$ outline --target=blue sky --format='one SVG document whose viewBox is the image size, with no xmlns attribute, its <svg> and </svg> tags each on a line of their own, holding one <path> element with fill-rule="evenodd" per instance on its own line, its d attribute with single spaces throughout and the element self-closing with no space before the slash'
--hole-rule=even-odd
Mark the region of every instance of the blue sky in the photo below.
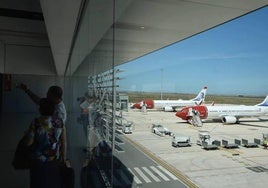
<svg viewBox="0 0 268 188">
<path fill-rule="evenodd" d="M 118 67 L 126 71 L 120 75 L 125 78 L 119 82 L 121 90 L 136 91 L 148 91 L 161 92 L 161 79 L 163 84 L 163 92 L 194 93 L 198 93 L 203 86 L 208 86 L 208 94 L 241 95 L 259 95 L 263 96 L 268 94 L 268 7 L 266 7 L 214 28 L 172 45 L 152 53 Z"/>
</svg>

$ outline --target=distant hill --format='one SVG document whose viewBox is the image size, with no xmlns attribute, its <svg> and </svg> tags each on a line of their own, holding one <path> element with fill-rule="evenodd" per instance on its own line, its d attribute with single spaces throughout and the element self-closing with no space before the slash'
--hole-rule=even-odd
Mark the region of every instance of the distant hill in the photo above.
<svg viewBox="0 0 268 188">
<path fill-rule="evenodd" d="M 205 99 L 206 104 L 212 103 L 213 101 L 217 104 L 234 104 L 253 105 L 258 104 L 264 100 L 265 96 L 251 96 L 239 95 L 235 96 L 229 95 L 206 95 L 206 101 Z M 146 99 L 148 99 L 161 100 L 161 96 L 160 93 L 148 92 L 123 92 L 126 93 L 129 97 L 129 102 L 133 103 L 136 102 Z M 162 99 L 165 100 L 170 99 L 168 100 L 173 100 L 182 99 L 186 100 L 194 98 L 197 95 L 195 94 L 175 93 L 163 93 L 162 95 Z"/>
</svg>

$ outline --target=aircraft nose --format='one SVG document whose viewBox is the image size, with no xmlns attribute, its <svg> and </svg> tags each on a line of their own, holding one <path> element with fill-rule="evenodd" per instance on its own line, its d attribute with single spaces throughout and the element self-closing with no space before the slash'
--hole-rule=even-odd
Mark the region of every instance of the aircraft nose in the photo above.
<svg viewBox="0 0 268 188">
<path fill-rule="evenodd" d="M 174 114 L 178 117 L 181 117 L 181 112 L 176 112 L 176 114 Z"/>
<path fill-rule="evenodd" d="M 179 111 L 179 113 L 178 111 L 175 115 L 180 118 L 183 119 L 187 118 L 186 117 L 184 113 Z"/>
<path fill-rule="evenodd" d="M 140 108 L 140 104 L 139 103 L 135 103 L 134 105 L 133 103 L 133 107 L 139 109 Z"/>
</svg>

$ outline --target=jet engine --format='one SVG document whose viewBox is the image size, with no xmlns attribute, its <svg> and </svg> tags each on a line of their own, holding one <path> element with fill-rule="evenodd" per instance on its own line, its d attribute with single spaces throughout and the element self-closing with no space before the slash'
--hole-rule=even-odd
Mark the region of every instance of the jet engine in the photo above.
<svg viewBox="0 0 268 188">
<path fill-rule="evenodd" d="M 166 112 L 173 112 L 174 110 L 172 107 L 168 106 L 166 107 L 165 107 L 162 109 Z"/>
<path fill-rule="evenodd" d="M 232 116 L 225 116 L 222 118 L 222 122 L 228 124 L 234 124 L 238 122 L 236 121 L 238 121 L 236 117 Z"/>
</svg>

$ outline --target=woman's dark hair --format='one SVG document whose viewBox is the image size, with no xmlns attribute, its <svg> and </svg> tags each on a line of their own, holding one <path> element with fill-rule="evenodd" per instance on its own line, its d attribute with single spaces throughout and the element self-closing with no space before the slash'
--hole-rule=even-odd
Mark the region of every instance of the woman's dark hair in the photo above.
<svg viewBox="0 0 268 188">
<path fill-rule="evenodd" d="M 61 87 L 57 86 L 51 86 L 48 91 L 49 93 L 55 97 L 60 98 L 58 99 L 62 99 L 63 92 Z"/>
<path fill-rule="evenodd" d="M 39 110 L 41 114 L 42 115 L 49 116 L 54 114 L 55 107 L 55 103 L 50 100 L 47 98 L 41 98 L 40 101 L 39 106 Z"/>
</svg>

